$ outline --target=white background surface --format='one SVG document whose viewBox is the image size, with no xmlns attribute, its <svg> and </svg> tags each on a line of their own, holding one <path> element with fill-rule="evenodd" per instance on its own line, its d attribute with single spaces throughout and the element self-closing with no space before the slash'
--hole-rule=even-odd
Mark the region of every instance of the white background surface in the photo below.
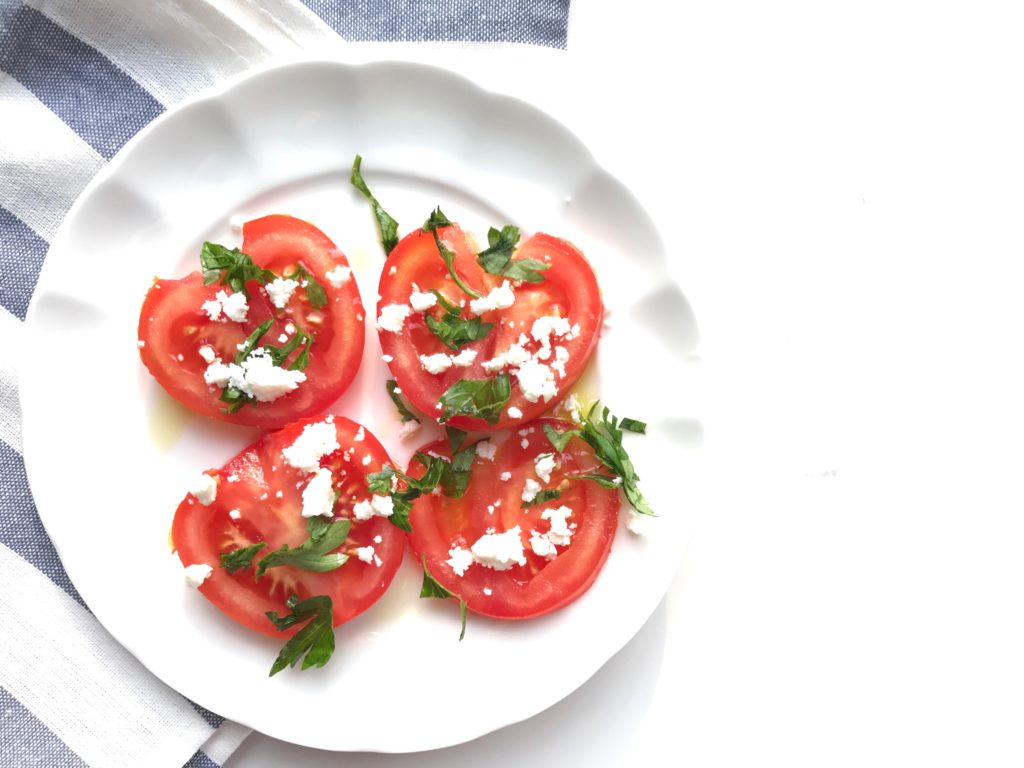
<svg viewBox="0 0 1024 768">
<path fill-rule="evenodd" d="M 1024 757 L 1019 731 L 1024 714 L 1024 623 L 1021 616 L 1024 413 L 1021 406 L 1021 226 L 1024 197 L 1024 28 L 1012 3 L 669 3 L 575 0 L 568 54 L 504 52 L 414 55 L 458 68 L 471 60 L 484 84 L 531 98 L 581 132 L 605 166 L 625 180 L 675 236 L 676 269 L 700 324 L 709 499 L 692 514 L 697 532 L 667 599 L 638 637 L 575 695 L 530 721 L 460 747 L 411 756 L 317 753 L 252 735 L 229 763 L 230 768 L 343 766 L 682 765 L 1020 765 Z M 431 704 L 398 687 L 394 706 L 409 711 Z M 324 727 L 345 728 L 344 707 L 360 705 L 355 691 Z"/>
</svg>

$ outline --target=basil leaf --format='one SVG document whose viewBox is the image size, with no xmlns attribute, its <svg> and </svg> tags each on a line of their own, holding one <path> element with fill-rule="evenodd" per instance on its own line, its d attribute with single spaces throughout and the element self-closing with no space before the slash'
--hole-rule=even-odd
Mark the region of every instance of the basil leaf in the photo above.
<svg viewBox="0 0 1024 768">
<path fill-rule="evenodd" d="M 425 554 L 422 558 L 424 576 L 421 588 L 420 598 L 430 598 L 447 599 L 453 597 L 459 600 L 460 608 L 461 629 L 459 640 L 461 642 L 465 636 L 468 608 L 466 601 L 459 596 L 451 592 L 439 583 L 429 572 L 426 565 Z"/>
<path fill-rule="evenodd" d="M 567 445 L 572 438 L 580 435 L 579 430 L 572 429 L 568 430 L 563 433 L 558 432 L 551 424 L 544 424 L 542 428 L 545 434 L 553 446 L 559 453 L 564 452 Z"/>
<path fill-rule="evenodd" d="M 304 345 L 303 349 L 296 357 L 288 367 L 289 370 L 304 370 L 308 363 L 308 354 L 313 341 L 312 335 L 305 332 L 300 328 L 296 326 L 296 332 L 286 343 L 280 346 L 272 345 L 265 345 L 264 348 L 275 366 L 283 367 L 288 356 L 297 348 Z"/>
<path fill-rule="evenodd" d="M 307 625 L 286 642 L 272 666 L 269 675 L 273 676 L 288 666 L 293 666 L 304 656 L 302 669 L 313 667 L 322 667 L 330 660 L 335 648 L 335 638 L 333 626 L 333 606 L 330 596 L 314 596 L 301 601 L 293 594 L 288 598 L 286 605 L 293 613 L 282 617 L 272 611 L 265 614 L 279 631 L 284 631 L 301 622 L 308 621 Z"/>
<path fill-rule="evenodd" d="M 259 542 L 259 543 L 246 547 L 220 553 L 220 562 L 222 567 L 232 574 L 239 570 L 243 570 L 251 566 L 253 557 L 262 549 L 267 546 L 266 542 Z"/>
<path fill-rule="evenodd" d="M 402 419 L 403 423 L 410 421 L 415 421 L 419 424 L 419 420 L 406 404 L 400 395 L 397 391 L 397 384 L 395 380 L 388 380 L 386 384 L 387 391 L 390 398 L 395 405 Z"/>
<path fill-rule="evenodd" d="M 456 284 L 468 295 L 474 298 L 480 298 L 481 294 L 464 283 L 454 268 L 455 253 L 449 250 L 441 241 L 437 231 L 439 227 L 452 225 L 438 206 L 431 214 L 423 226 L 423 231 L 432 233 L 438 253 L 447 266 L 448 270 Z"/>
<path fill-rule="evenodd" d="M 608 489 L 616 489 L 621 486 L 621 482 L 620 478 L 595 472 L 567 476 L 571 480 L 589 480 L 595 482 L 602 487 Z"/>
<path fill-rule="evenodd" d="M 604 408 L 599 419 L 595 416 L 599 403 L 595 402 L 581 421 L 579 436 L 593 448 L 598 459 L 616 476 L 621 479 L 621 486 L 627 499 L 636 512 L 647 515 L 654 515 L 654 511 L 639 490 L 639 477 L 622 443 L 622 430 L 617 418 L 610 414 L 608 408 Z M 634 430 L 644 423 L 629 420 Z"/>
<path fill-rule="evenodd" d="M 442 424 L 455 416 L 462 415 L 482 419 L 493 425 L 499 421 L 502 409 L 510 399 L 511 389 L 509 375 L 501 372 L 496 378 L 480 380 L 459 380 L 441 395 L 439 401 L 443 410 L 438 420 Z"/>
<path fill-rule="evenodd" d="M 412 532 L 409 516 L 413 501 L 421 495 L 433 491 L 440 480 L 446 462 L 443 458 L 430 456 L 417 452 L 414 457 L 425 466 L 425 473 L 418 479 L 400 472 L 389 466 L 385 466 L 380 472 L 372 473 L 366 476 L 368 490 L 373 494 L 391 496 L 393 513 L 387 518 L 393 525 L 407 532 Z M 404 489 L 398 488 L 393 489 L 393 477 L 407 485 Z"/>
<path fill-rule="evenodd" d="M 491 274 L 504 276 L 510 279 L 538 284 L 544 279 L 540 272 L 550 268 L 550 264 L 530 259 L 512 260 L 512 256 L 520 237 L 519 228 L 508 224 L 499 231 L 492 227 L 488 233 L 489 247 L 478 254 L 477 261 L 481 268 Z"/>
<path fill-rule="evenodd" d="M 344 518 L 332 521 L 324 528 L 321 523 L 311 521 L 306 525 L 311 537 L 301 545 L 293 549 L 286 544 L 261 558 L 257 566 L 255 576 L 258 580 L 270 568 L 288 565 L 312 572 L 324 572 L 337 569 L 347 562 L 349 556 L 341 552 L 331 552 L 344 544 L 349 532 L 350 521 Z"/>
<path fill-rule="evenodd" d="M 221 284 L 228 286 L 235 292 L 250 296 L 245 284 L 253 280 L 262 286 L 275 279 L 276 275 L 271 271 L 258 267 L 247 254 L 242 253 L 239 249 L 229 249 L 225 246 L 205 241 L 201 248 L 200 257 L 204 285 L 209 285 L 220 280 Z"/>
<path fill-rule="evenodd" d="M 458 351 L 463 346 L 471 342 L 479 340 L 487 336 L 494 327 L 493 323 L 483 322 L 480 317 L 465 318 L 461 317 L 461 309 L 448 302 L 439 291 L 433 291 L 445 312 L 438 318 L 430 314 L 425 314 L 425 321 L 428 328 L 438 339 L 450 349 Z"/>
<path fill-rule="evenodd" d="M 551 501 L 560 497 L 561 493 L 558 489 L 544 489 L 539 491 L 532 501 L 522 503 L 520 508 L 524 509 Z"/>
<path fill-rule="evenodd" d="M 646 434 L 646 423 L 629 418 L 622 418 L 619 424 L 619 429 L 641 434 Z"/>
<path fill-rule="evenodd" d="M 252 331 L 252 332 L 246 339 L 243 345 L 236 354 L 234 362 L 239 365 L 247 359 L 253 351 L 260 340 L 269 330 L 272 326 L 274 322 L 273 318 L 269 318 Z"/>
<path fill-rule="evenodd" d="M 449 427 L 447 431 L 453 457 L 451 462 L 444 461 L 444 470 L 440 481 L 444 494 L 451 498 L 461 498 L 467 490 L 470 478 L 472 464 L 476 457 L 476 442 L 465 448 L 461 447 L 467 434 L 465 431 Z"/>
<path fill-rule="evenodd" d="M 398 222 L 386 212 L 369 189 L 361 174 L 361 156 L 356 155 L 352 167 L 350 182 L 354 187 L 360 191 L 369 202 L 377 222 L 382 246 L 386 254 L 390 254 L 398 242 Z"/>
</svg>

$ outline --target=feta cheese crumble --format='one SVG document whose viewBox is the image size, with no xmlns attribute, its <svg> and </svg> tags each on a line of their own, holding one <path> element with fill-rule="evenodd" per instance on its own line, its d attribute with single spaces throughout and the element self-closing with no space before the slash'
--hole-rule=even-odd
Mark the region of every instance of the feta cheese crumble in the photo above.
<svg viewBox="0 0 1024 768">
<path fill-rule="evenodd" d="M 451 365 L 458 367 L 469 367 L 474 361 L 477 355 L 475 350 L 466 349 L 459 352 L 458 354 L 450 356 Z"/>
<path fill-rule="evenodd" d="M 207 313 L 211 320 L 216 321 L 220 319 L 222 313 L 226 318 L 236 322 L 242 322 L 246 320 L 249 307 L 247 299 L 244 293 L 237 293 L 227 294 L 224 290 L 219 290 L 213 299 L 205 301 L 202 305 L 202 310 Z"/>
<path fill-rule="evenodd" d="M 284 309 L 294 292 L 299 286 L 299 282 L 290 278 L 276 278 L 265 286 L 267 293 L 274 306 L 279 309 Z"/>
<path fill-rule="evenodd" d="M 509 418 L 516 419 L 522 418 L 523 412 L 518 407 L 512 406 L 507 409 L 506 412 Z"/>
<path fill-rule="evenodd" d="M 493 288 L 486 296 L 476 299 L 470 300 L 470 309 L 474 314 L 479 315 L 489 311 L 510 308 L 515 302 L 515 296 L 510 283 L 508 280 L 504 280 L 501 286 Z"/>
<path fill-rule="evenodd" d="M 335 492 L 333 486 L 333 477 L 330 469 L 322 468 L 317 470 L 302 492 L 302 508 L 301 515 L 306 518 L 320 516 L 333 517 L 333 511 L 335 499 Z"/>
<path fill-rule="evenodd" d="M 441 374 L 448 370 L 452 364 L 451 358 L 446 353 L 439 353 L 431 355 L 419 355 L 421 365 L 426 372 L 433 374 Z"/>
<path fill-rule="evenodd" d="M 519 526 L 515 527 L 502 533 L 491 533 L 483 535 L 472 545 L 471 550 L 474 561 L 486 567 L 501 571 L 510 569 L 514 564 L 525 565 L 524 549 Z"/>
<path fill-rule="evenodd" d="M 365 431 L 364 426 L 360 425 L 358 430 L 353 439 L 354 442 L 361 442 L 365 440 Z"/>
<path fill-rule="evenodd" d="M 360 547 L 355 550 L 355 554 L 359 560 L 368 564 L 374 564 L 379 568 L 382 564 L 381 558 L 375 554 L 375 548 L 371 545 Z"/>
<path fill-rule="evenodd" d="M 437 304 L 437 299 L 435 294 L 431 292 L 422 292 L 414 291 L 410 296 L 409 302 L 413 310 L 419 312 L 423 312 Z"/>
<path fill-rule="evenodd" d="M 204 583 L 207 578 L 212 574 L 213 570 L 211 566 L 204 564 L 193 564 L 185 567 L 184 571 L 186 582 L 190 587 L 197 588 Z"/>
<path fill-rule="evenodd" d="M 553 454 L 543 454 L 535 458 L 534 468 L 537 475 L 544 483 L 550 483 L 551 479 L 551 472 L 556 468 L 556 462 Z"/>
<path fill-rule="evenodd" d="M 507 471 L 500 473 L 499 479 L 503 482 L 508 482 L 512 476 L 512 472 Z"/>
<path fill-rule="evenodd" d="M 546 509 L 541 513 L 541 518 L 550 521 L 550 529 L 546 536 L 551 543 L 560 546 L 568 546 L 570 542 L 573 531 L 567 523 L 567 518 L 572 515 L 572 509 L 564 505 L 557 508 L 550 509 Z"/>
<path fill-rule="evenodd" d="M 519 367 L 515 374 L 520 386 L 524 398 L 530 402 L 536 402 L 542 398 L 546 403 L 556 396 L 557 390 L 552 368 L 535 359 L 532 359 Z"/>
<path fill-rule="evenodd" d="M 351 277 L 351 268 L 339 265 L 325 274 L 327 279 L 333 287 L 339 287 L 349 281 Z"/>
<path fill-rule="evenodd" d="M 213 363 L 217 356 L 212 346 L 204 345 L 199 348 L 198 353 L 201 358 L 208 364 Z"/>
<path fill-rule="evenodd" d="M 533 553 L 539 557 L 543 557 L 548 559 L 552 559 L 557 556 L 557 550 L 554 544 L 544 535 L 535 530 L 531 530 L 531 536 L 529 543 Z"/>
<path fill-rule="evenodd" d="M 650 521 L 650 516 L 641 514 L 630 508 L 627 510 L 626 525 L 627 529 L 634 535 L 642 535 L 646 533 L 648 524 Z"/>
<path fill-rule="evenodd" d="M 473 564 L 474 560 L 473 554 L 468 550 L 458 546 L 449 549 L 449 558 L 446 562 L 452 569 L 455 574 L 461 577 L 469 567 Z"/>
<path fill-rule="evenodd" d="M 199 502 L 205 506 L 210 504 L 216 499 L 217 487 L 217 480 L 206 473 L 202 473 L 196 480 L 191 487 L 189 491 Z"/>
<path fill-rule="evenodd" d="M 484 595 L 489 596 L 493 595 L 493 590 L 488 587 L 484 587 L 482 591 Z"/>
<path fill-rule="evenodd" d="M 233 520 L 237 520 L 241 518 L 241 513 L 240 509 L 232 509 L 228 511 L 229 518 Z"/>
<path fill-rule="evenodd" d="M 287 464 L 306 473 L 318 471 L 320 459 L 340 449 L 337 439 L 335 427 L 330 423 L 324 421 L 306 425 L 297 439 L 289 446 L 282 450 L 282 456 Z"/>
<path fill-rule="evenodd" d="M 384 496 L 373 494 L 369 500 L 364 500 L 356 503 L 353 508 L 353 512 L 356 520 L 365 521 L 370 519 L 375 516 L 388 517 L 392 516 L 394 511 L 393 506 L 393 499 L 389 496 Z"/>
<path fill-rule="evenodd" d="M 400 334 L 405 321 L 411 313 L 411 309 L 408 305 L 400 304 L 391 304 L 383 307 L 377 320 L 377 326 L 379 330 Z"/>
<path fill-rule="evenodd" d="M 230 386 L 238 389 L 248 396 L 262 402 L 270 402 L 297 389 L 298 385 L 306 381 L 306 373 L 296 370 L 290 370 L 276 366 L 263 347 L 254 350 L 240 365 L 234 363 L 224 364 L 219 358 L 215 358 L 208 366 L 204 374 L 204 380 L 207 384 L 224 388 Z"/>
<path fill-rule="evenodd" d="M 521 497 L 522 501 L 529 503 L 533 501 L 541 490 L 541 484 L 531 478 L 527 478 L 525 482 Z"/>
<path fill-rule="evenodd" d="M 475 447 L 475 452 L 478 457 L 489 461 L 493 461 L 497 450 L 497 446 L 489 440 L 485 440 L 477 443 Z"/>
</svg>

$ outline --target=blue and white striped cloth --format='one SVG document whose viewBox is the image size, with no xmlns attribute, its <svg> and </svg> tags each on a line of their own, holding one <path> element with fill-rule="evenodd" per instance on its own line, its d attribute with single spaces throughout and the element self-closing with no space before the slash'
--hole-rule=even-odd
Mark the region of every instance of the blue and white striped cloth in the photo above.
<svg viewBox="0 0 1024 768">
<path fill-rule="evenodd" d="M 218 766 L 226 760 L 249 731 L 193 704 L 159 682 L 101 628 L 72 585 L 40 523 L 26 478 L 22 457 L 17 368 L 23 321 L 49 244 L 69 207 L 96 172 L 143 126 L 182 99 L 237 72 L 276 59 L 330 53 L 347 40 L 510 42 L 565 47 L 570 0 L 224 0 L 27 0 L 0 0 L 0 338 L 5 339 L 0 361 L 0 620 L 0 768 L 95 766 Z"/>
</svg>

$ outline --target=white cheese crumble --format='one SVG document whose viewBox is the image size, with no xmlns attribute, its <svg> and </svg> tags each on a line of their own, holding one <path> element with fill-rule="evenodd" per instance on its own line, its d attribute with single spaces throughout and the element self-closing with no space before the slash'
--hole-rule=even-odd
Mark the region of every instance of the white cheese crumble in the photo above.
<svg viewBox="0 0 1024 768">
<path fill-rule="evenodd" d="M 545 509 L 541 515 L 542 519 L 550 521 L 550 529 L 546 536 L 551 543 L 560 546 L 568 546 L 573 532 L 567 522 L 567 518 L 572 515 L 572 509 L 564 505 L 557 508 Z"/>
<path fill-rule="evenodd" d="M 236 322 L 242 322 L 246 320 L 249 307 L 247 299 L 244 293 L 233 293 L 229 295 L 225 291 L 219 290 L 214 298 L 202 303 L 202 310 L 206 312 L 210 319 L 215 321 L 220 319 L 222 313 L 227 318 Z"/>
<path fill-rule="evenodd" d="M 557 388 L 551 367 L 548 366 L 537 360 L 530 360 L 522 365 L 515 374 L 525 399 L 530 402 L 536 402 L 542 398 L 547 402 L 556 396 Z"/>
<path fill-rule="evenodd" d="M 474 361 L 477 355 L 476 350 L 465 349 L 455 355 L 450 355 L 451 364 L 457 367 L 469 367 Z"/>
<path fill-rule="evenodd" d="M 306 425 L 297 439 L 289 446 L 282 450 L 282 455 L 286 463 L 299 470 L 308 473 L 317 471 L 321 459 L 339 449 L 335 427 L 330 423 L 324 421 Z"/>
<path fill-rule="evenodd" d="M 411 311 L 409 306 L 404 304 L 391 304 L 383 307 L 377 320 L 377 326 L 379 330 L 400 334 L 406 319 L 410 315 Z"/>
<path fill-rule="evenodd" d="M 386 363 L 390 363 L 394 360 L 393 356 L 386 354 L 385 354 L 381 356 L 382 361 Z"/>
<path fill-rule="evenodd" d="M 493 590 L 488 587 L 484 587 L 482 591 L 484 595 L 489 596 L 493 595 Z"/>
<path fill-rule="evenodd" d="M 327 272 L 325 276 L 333 287 L 339 287 L 349 281 L 351 277 L 351 268 L 340 265 Z"/>
<path fill-rule="evenodd" d="M 557 550 L 554 544 L 544 535 L 535 530 L 532 530 L 529 542 L 531 548 L 535 555 L 549 559 L 552 559 L 557 556 Z"/>
<path fill-rule="evenodd" d="M 535 458 L 534 468 L 537 475 L 544 483 L 550 483 L 551 479 L 551 472 L 556 468 L 556 462 L 553 454 L 543 454 Z"/>
<path fill-rule="evenodd" d="M 237 520 L 241 518 L 241 513 L 240 509 L 232 509 L 228 511 L 229 518 L 233 520 Z"/>
<path fill-rule="evenodd" d="M 296 389 L 299 384 L 306 381 L 305 373 L 298 370 L 291 370 L 274 365 L 273 361 L 262 348 L 258 348 L 241 364 L 245 381 L 252 396 L 259 402 L 271 402 Z"/>
<path fill-rule="evenodd" d="M 360 425 L 358 430 L 353 439 L 354 442 L 361 442 L 365 440 L 365 431 L 364 426 Z"/>
<path fill-rule="evenodd" d="M 559 407 L 559 409 L 567 413 L 570 418 L 573 422 L 578 423 L 581 417 L 578 399 L 575 393 L 571 393 L 568 397 L 563 400 Z"/>
<path fill-rule="evenodd" d="M 246 222 L 246 217 L 239 213 L 237 213 L 230 216 L 228 222 L 232 231 L 236 233 L 241 233 Z"/>
<path fill-rule="evenodd" d="M 504 482 L 506 482 L 510 480 L 512 476 L 512 472 L 507 471 L 500 473 L 499 479 Z"/>
<path fill-rule="evenodd" d="M 419 312 L 423 312 L 437 304 L 437 300 L 436 295 L 431 292 L 421 292 L 415 291 L 410 294 L 409 302 L 413 310 Z"/>
<path fill-rule="evenodd" d="M 278 343 L 280 344 L 284 344 L 288 342 L 289 338 L 288 334 L 283 333 L 279 335 L 278 339 Z"/>
<path fill-rule="evenodd" d="M 451 358 L 446 353 L 439 353 L 431 355 L 419 355 L 421 365 L 426 372 L 433 374 L 441 374 L 448 370 L 452 364 Z"/>
<path fill-rule="evenodd" d="M 291 278 L 276 278 L 265 286 L 267 293 L 274 306 L 279 309 L 284 309 L 295 290 L 299 287 L 299 282 Z"/>
<path fill-rule="evenodd" d="M 333 477 L 330 469 L 322 468 L 317 470 L 302 492 L 302 517 L 328 516 L 332 518 L 335 499 L 335 492 L 333 486 Z"/>
<path fill-rule="evenodd" d="M 208 364 L 213 363 L 217 356 L 213 348 L 208 345 L 204 345 L 199 348 L 198 353 L 201 358 Z"/>
<path fill-rule="evenodd" d="M 646 533 L 648 524 L 650 521 L 650 516 L 641 514 L 632 509 L 628 509 L 625 523 L 628 530 L 635 535 L 642 535 Z"/>
<path fill-rule="evenodd" d="M 189 491 L 199 502 L 205 506 L 210 504 L 216 499 L 217 487 L 217 480 L 213 477 L 207 474 L 203 473 L 195 481 Z"/>
<path fill-rule="evenodd" d="M 522 501 L 527 502 L 532 502 L 540 491 L 541 489 L 541 484 L 531 478 L 527 478 L 525 482 L 521 497 Z"/>
<path fill-rule="evenodd" d="M 489 533 L 481 537 L 472 545 L 471 550 L 474 561 L 484 566 L 497 570 L 507 570 L 515 564 L 526 565 L 520 527 L 516 526 L 502 533 Z"/>
<path fill-rule="evenodd" d="M 570 335 L 571 329 L 567 319 L 560 316 L 545 316 L 536 319 L 531 328 L 531 334 L 532 338 L 540 343 L 543 348 L 551 347 L 551 338 L 564 338 Z"/>
<path fill-rule="evenodd" d="M 368 564 L 376 564 L 379 568 L 382 563 L 381 559 L 375 554 L 375 548 L 371 545 L 368 546 L 356 548 L 355 552 L 357 557 L 359 560 Z"/>
<path fill-rule="evenodd" d="M 474 560 L 473 554 L 469 550 L 456 546 L 449 550 L 449 558 L 446 562 L 452 569 L 455 574 L 461 577 L 469 567 L 473 564 Z"/>
<path fill-rule="evenodd" d="M 523 438 L 520 442 L 521 448 L 526 449 L 529 447 L 529 441 L 527 438 Z"/>
<path fill-rule="evenodd" d="M 470 300 L 470 309 L 474 314 L 479 315 L 489 311 L 510 308 L 515 302 L 515 296 L 510 283 L 508 280 L 504 280 L 501 286 L 493 288 L 486 296 L 476 299 Z"/>
<path fill-rule="evenodd" d="M 356 520 L 365 521 L 370 519 L 375 516 L 389 517 L 394 513 L 393 504 L 393 499 L 389 496 L 383 496 L 374 494 L 369 500 L 364 500 L 356 503 L 353 508 L 353 512 Z"/>
<path fill-rule="evenodd" d="M 507 409 L 506 412 L 509 418 L 516 419 L 522 418 L 523 412 L 518 407 L 512 406 Z"/>
<path fill-rule="evenodd" d="M 489 461 L 493 461 L 497 450 L 497 446 L 489 440 L 485 440 L 477 443 L 475 447 L 475 454 L 479 457 Z"/>
<path fill-rule="evenodd" d="M 525 349 L 525 345 L 529 340 L 522 333 L 516 343 L 512 345 L 504 352 L 489 360 L 483 362 L 482 366 L 487 372 L 492 373 L 496 372 L 506 367 L 518 368 L 532 359 L 530 353 Z"/>
<path fill-rule="evenodd" d="M 294 334 L 296 331 L 296 326 L 292 322 L 288 322 L 285 326 L 285 333 L 290 334 Z"/>
<path fill-rule="evenodd" d="M 190 587 L 197 588 L 204 583 L 207 578 L 212 574 L 213 570 L 211 566 L 204 564 L 193 564 L 185 567 L 184 571 L 186 582 Z"/>
<path fill-rule="evenodd" d="M 410 420 L 403 423 L 398 434 L 399 439 L 403 439 L 415 434 L 420 430 L 421 426 L 419 422 L 415 420 Z"/>
<path fill-rule="evenodd" d="M 383 540 L 382 536 L 378 534 L 378 535 L 374 536 L 373 542 L 377 544 L 382 544 Z"/>
</svg>

